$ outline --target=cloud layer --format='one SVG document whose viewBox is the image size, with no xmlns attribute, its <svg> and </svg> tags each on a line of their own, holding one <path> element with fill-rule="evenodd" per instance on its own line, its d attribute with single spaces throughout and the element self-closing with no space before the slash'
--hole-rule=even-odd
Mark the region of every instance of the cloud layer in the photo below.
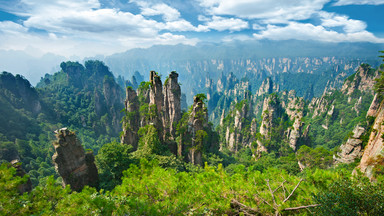
<svg viewBox="0 0 384 216">
<path fill-rule="evenodd" d="M 138 47 L 149 47 L 156 44 L 183 44 L 194 45 L 208 37 L 217 37 L 217 40 L 227 41 L 236 40 L 257 40 L 261 39 L 282 40 L 292 39 L 305 40 L 314 40 L 330 42 L 365 42 L 384 43 L 383 38 L 379 38 L 367 30 L 367 23 L 361 20 L 350 19 L 348 15 L 326 12 L 323 7 L 331 0 L 276 0 L 272 1 L 260 0 L 194 0 L 188 3 L 188 8 L 183 6 L 185 2 L 178 0 L 152 0 L 148 1 L 140 0 L 121 1 L 87 0 L 12 0 L 0 5 L 0 10 L 17 15 L 20 19 L 16 21 L 6 20 L 0 22 L 0 49 L 12 49 L 21 50 L 31 47 L 41 49 L 42 53 L 50 52 L 67 56 L 76 55 L 82 57 L 102 54 L 106 55 Z M 384 4 L 384 0 L 339 0 L 333 3 L 334 7 L 346 5 L 360 5 L 364 4 L 377 5 Z"/>
</svg>

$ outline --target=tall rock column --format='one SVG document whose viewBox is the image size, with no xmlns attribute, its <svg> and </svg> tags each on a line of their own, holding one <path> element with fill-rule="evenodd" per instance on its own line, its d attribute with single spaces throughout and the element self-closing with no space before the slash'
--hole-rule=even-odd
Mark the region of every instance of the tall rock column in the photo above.
<svg viewBox="0 0 384 216">
<path fill-rule="evenodd" d="M 164 101 L 164 96 L 162 90 L 162 83 L 160 77 L 155 71 L 151 71 L 150 74 L 151 89 L 150 90 L 150 109 L 154 109 L 153 105 L 156 105 L 156 116 L 152 121 L 152 122 L 157 129 L 159 134 L 159 138 L 163 141 L 163 125 L 162 121 Z"/>
<path fill-rule="evenodd" d="M 81 191 L 84 186 L 87 185 L 94 187 L 98 187 L 98 174 L 97 169 L 94 163 L 94 157 L 92 152 L 88 152 L 86 153 L 80 142 L 74 133 L 70 131 L 67 128 L 63 128 L 55 131 L 57 139 L 53 144 L 56 152 L 54 154 L 52 158 L 56 169 L 59 174 L 63 179 L 63 186 L 70 184 L 72 190 Z"/>
<path fill-rule="evenodd" d="M 192 145 L 190 149 L 189 150 L 188 157 L 188 161 L 195 165 L 202 165 L 202 159 L 203 137 L 205 132 L 204 129 L 208 127 L 208 117 L 207 108 L 206 108 L 202 98 L 195 96 L 194 99 L 193 107 L 188 123 L 189 127 L 188 128 L 188 132 L 193 135 L 192 136 Z"/>
<path fill-rule="evenodd" d="M 164 96 L 163 119 L 163 126 L 165 130 L 165 133 L 169 133 L 173 138 L 175 136 L 176 128 L 176 124 L 181 118 L 181 91 L 180 86 L 178 83 L 178 75 L 176 72 L 172 71 L 169 76 L 169 78 L 165 81 L 163 91 Z"/>
<path fill-rule="evenodd" d="M 138 98 L 136 93 L 133 89 L 128 87 L 126 90 L 126 96 L 125 105 L 126 115 L 123 122 L 123 135 L 121 138 L 121 143 L 126 144 L 131 144 L 135 151 L 137 148 L 139 138 L 138 135 L 138 131 L 140 127 L 140 123 L 139 104 Z"/>
</svg>

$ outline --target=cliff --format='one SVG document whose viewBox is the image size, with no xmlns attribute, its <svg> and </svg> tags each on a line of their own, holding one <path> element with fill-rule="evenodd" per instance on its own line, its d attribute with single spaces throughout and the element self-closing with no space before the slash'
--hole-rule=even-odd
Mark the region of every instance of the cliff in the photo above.
<svg viewBox="0 0 384 216">
<path fill-rule="evenodd" d="M 191 145 L 188 150 L 188 162 L 189 162 L 195 165 L 202 165 L 202 155 L 203 151 L 204 139 L 208 134 L 204 131 L 208 126 L 208 116 L 207 109 L 203 101 L 205 99 L 198 96 L 194 96 L 194 102 L 192 106 L 192 110 L 189 116 L 188 125 L 188 133 L 192 135 L 192 140 Z"/>
<path fill-rule="evenodd" d="M 56 170 L 63 179 L 63 186 L 70 185 L 72 190 L 81 191 L 84 186 L 87 185 L 94 187 L 98 187 L 98 174 L 97 169 L 94 163 L 94 159 L 93 152 L 86 152 L 79 141 L 74 133 L 70 131 L 66 128 L 63 128 L 55 131 L 57 140 L 53 144 L 55 151 L 54 155 L 52 157 Z"/>
<path fill-rule="evenodd" d="M 374 100 L 371 106 L 371 114 L 376 113 L 374 122 L 372 127 L 372 131 L 370 134 L 368 142 L 365 148 L 359 165 L 357 168 L 361 170 L 364 173 L 372 180 L 375 176 L 375 167 L 384 165 L 383 149 L 384 147 L 383 137 L 384 129 L 383 120 L 384 122 L 384 101 L 381 102 L 379 107 L 378 107 L 377 111 L 373 111 L 376 106 L 376 101 Z"/>
<path fill-rule="evenodd" d="M 355 161 L 355 159 L 358 159 L 362 157 L 363 151 L 362 145 L 363 141 L 361 138 L 364 133 L 365 133 L 365 129 L 364 128 L 357 125 L 353 131 L 353 135 L 347 139 L 346 143 L 345 143 L 340 146 L 340 152 L 337 153 L 337 156 L 333 156 L 336 163 L 351 163 Z"/>
<path fill-rule="evenodd" d="M 181 90 L 180 86 L 178 82 L 178 74 L 174 71 L 172 71 L 169 75 L 169 76 L 165 81 L 163 89 L 164 100 L 163 117 L 163 126 L 165 129 L 165 134 L 170 134 L 172 138 L 173 137 L 175 136 L 176 129 L 176 125 L 179 121 L 181 118 Z"/>
<path fill-rule="evenodd" d="M 373 92 L 373 87 L 375 83 L 375 79 L 379 77 L 379 71 L 371 68 L 368 64 L 363 64 L 358 68 L 357 72 L 348 77 L 344 83 L 341 89 L 342 92 L 348 95 L 350 95 L 356 90 L 358 90 L 369 93 L 373 95 L 374 91 Z"/>
<path fill-rule="evenodd" d="M 138 132 L 140 125 L 140 124 L 139 101 L 136 93 L 132 88 L 128 87 L 127 86 L 126 91 L 125 110 L 126 114 L 123 118 L 123 134 L 121 137 L 121 143 L 130 144 L 133 148 L 135 150 L 137 149 L 138 141 L 139 141 Z"/>
</svg>

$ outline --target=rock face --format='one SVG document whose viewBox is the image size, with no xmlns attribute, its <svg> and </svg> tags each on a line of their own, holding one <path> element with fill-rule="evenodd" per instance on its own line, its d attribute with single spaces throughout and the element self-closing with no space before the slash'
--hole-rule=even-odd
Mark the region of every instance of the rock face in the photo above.
<svg viewBox="0 0 384 216">
<path fill-rule="evenodd" d="M 172 135 L 172 137 L 175 136 L 176 127 L 176 123 L 181 119 L 181 91 L 180 86 L 178 83 L 178 75 L 176 72 L 172 71 L 169 76 L 169 78 L 165 81 L 163 91 L 164 98 L 163 121 L 163 126 L 166 130 L 165 133 L 168 133 Z"/>
<path fill-rule="evenodd" d="M 163 87 L 160 76 L 154 71 L 150 71 L 150 84 L 146 87 L 138 88 L 137 92 L 131 88 L 127 88 L 125 105 L 126 115 L 123 121 L 123 135 L 121 141 L 123 143 L 132 145 L 136 149 L 139 141 L 138 130 L 148 124 L 152 124 L 156 127 L 160 140 L 164 142 L 175 139 L 176 127 L 181 118 L 181 90 L 178 81 L 178 75 L 175 71 L 171 72 Z M 141 113 L 140 106 L 144 107 L 148 106 L 148 111 L 143 111 L 148 113 Z"/>
<path fill-rule="evenodd" d="M 369 65 L 363 64 L 358 68 L 357 72 L 348 78 L 343 85 L 341 91 L 346 94 L 351 95 L 355 90 L 359 90 L 363 92 L 369 92 L 373 95 L 373 87 L 375 83 L 375 79 L 379 77 L 379 72 L 372 69 L 371 69 Z"/>
<path fill-rule="evenodd" d="M 208 127 L 208 113 L 202 98 L 195 96 L 192 111 L 190 114 L 190 117 L 188 121 L 188 133 L 192 135 L 192 144 L 190 148 L 189 149 L 188 158 L 188 162 L 190 162 L 195 165 L 202 165 L 202 150 L 203 146 L 202 140 L 198 140 L 200 139 L 202 135 L 201 133 L 204 129 Z"/>
<path fill-rule="evenodd" d="M 260 130 L 260 134 L 268 138 L 270 137 L 270 133 L 273 126 L 274 128 L 275 124 L 275 120 L 280 117 L 281 117 L 282 111 L 281 105 L 279 100 L 276 94 L 272 94 L 267 98 L 265 98 L 263 105 L 262 124 L 261 122 Z"/>
<path fill-rule="evenodd" d="M 267 77 L 263 82 L 260 87 L 257 93 L 257 96 L 261 96 L 265 94 L 271 94 L 273 91 L 273 82 L 271 78 L 269 77 Z"/>
<path fill-rule="evenodd" d="M 27 181 L 27 182 L 23 184 L 18 185 L 18 190 L 20 193 L 21 194 L 32 191 L 32 183 L 29 177 Z M 20 163 L 19 160 L 16 159 L 11 162 L 12 166 L 16 169 L 16 175 L 20 177 L 22 177 L 27 174 L 26 173 L 22 168 Z"/>
<path fill-rule="evenodd" d="M 376 160 L 383 156 L 383 152 L 382 151 L 384 147 L 383 138 L 382 138 L 384 131 L 384 125 L 382 124 L 384 120 L 384 108 L 383 101 L 382 101 L 377 111 L 376 112 L 376 118 L 372 127 L 372 131 L 370 135 L 368 143 L 364 150 L 364 152 L 359 165 L 358 168 L 370 178 L 373 178 L 373 170 L 375 166 Z"/>
<path fill-rule="evenodd" d="M 133 149 L 136 150 L 138 144 L 139 138 L 137 133 L 139 129 L 140 124 L 139 105 L 138 98 L 136 93 L 133 89 L 128 87 L 126 90 L 126 97 L 125 104 L 126 116 L 123 122 L 123 134 L 121 138 L 121 143 L 129 144 L 132 145 Z"/>
<path fill-rule="evenodd" d="M 336 163 L 350 163 L 354 162 L 356 158 L 360 158 L 361 157 L 363 153 L 362 148 L 362 143 L 361 136 L 364 134 L 365 130 L 363 127 L 358 126 L 357 125 L 353 131 L 353 135 L 348 139 L 346 143 L 340 146 L 341 151 L 336 154 L 338 155 L 333 157 Z"/>
<path fill-rule="evenodd" d="M 56 152 L 54 154 L 52 158 L 56 169 L 59 174 L 63 179 L 63 186 L 70 185 L 72 190 L 81 191 L 84 186 L 87 185 L 94 187 L 98 187 L 98 174 L 97 169 L 94 163 L 94 157 L 92 152 L 86 152 L 79 141 L 74 133 L 70 131 L 66 128 L 63 128 L 55 131 L 57 139 L 53 144 Z"/>
<path fill-rule="evenodd" d="M 381 101 L 378 95 L 379 94 L 375 94 L 374 98 L 367 113 L 367 117 L 370 116 L 370 117 L 374 117 L 376 116 L 379 109 L 380 103 Z"/>
</svg>

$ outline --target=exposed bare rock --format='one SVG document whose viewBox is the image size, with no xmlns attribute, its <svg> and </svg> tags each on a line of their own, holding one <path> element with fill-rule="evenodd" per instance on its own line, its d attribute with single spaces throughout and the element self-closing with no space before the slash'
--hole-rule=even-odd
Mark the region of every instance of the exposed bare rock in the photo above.
<svg viewBox="0 0 384 216">
<path fill-rule="evenodd" d="M 304 109 L 305 103 L 303 98 L 296 97 L 296 93 L 292 90 L 291 90 L 288 95 L 288 104 L 286 108 L 286 112 L 291 120 L 294 121 L 292 128 L 288 129 L 287 134 L 288 139 L 290 147 L 294 150 L 296 150 L 298 143 L 300 139 L 306 139 L 307 137 L 308 132 L 307 130 L 309 130 L 309 124 L 306 129 L 306 130 L 303 130 L 305 125 L 302 121 L 302 119 L 304 115 Z"/>
<path fill-rule="evenodd" d="M 139 139 L 138 135 L 138 131 L 140 127 L 139 103 L 138 98 L 136 93 L 132 88 L 128 87 L 126 90 L 126 95 L 125 106 L 126 116 L 124 117 L 123 126 L 123 134 L 121 138 L 121 143 L 131 145 L 135 151 L 137 148 Z"/>
<path fill-rule="evenodd" d="M 274 121 L 281 116 L 282 112 L 280 102 L 276 94 L 272 94 L 267 98 L 265 98 L 263 105 L 263 111 L 262 118 L 263 116 L 262 122 L 260 128 L 260 133 L 267 138 L 269 138 L 269 134 L 271 129 L 274 125 Z"/>
<path fill-rule="evenodd" d="M 192 136 L 192 145 L 189 149 L 188 157 L 188 161 L 195 165 L 202 165 L 202 143 L 200 143 L 197 139 L 200 134 L 198 134 L 204 130 L 204 128 L 208 128 L 208 114 L 207 109 L 204 104 L 204 103 L 201 98 L 195 96 L 191 114 L 188 123 L 189 127 L 188 128 L 188 133 L 193 135 Z"/>
<path fill-rule="evenodd" d="M 158 113 L 161 113 L 163 108 L 164 102 L 164 98 L 162 90 L 162 83 L 160 78 L 155 71 L 151 71 L 150 74 L 151 89 L 150 94 L 150 104 L 155 104 L 157 108 Z"/>
<path fill-rule="evenodd" d="M 86 152 L 79 141 L 74 133 L 70 131 L 66 128 L 63 128 L 55 131 L 57 139 L 53 144 L 56 152 L 54 154 L 52 158 L 55 165 L 56 170 L 63 179 L 63 186 L 70 185 L 72 190 L 79 191 L 86 185 L 92 186 L 94 187 L 98 186 L 98 174 L 97 169 L 94 163 L 94 159 L 93 152 Z"/>
<path fill-rule="evenodd" d="M 362 143 L 361 136 L 364 134 L 365 130 L 363 127 L 358 126 L 357 125 L 353 131 L 353 135 L 348 139 L 346 143 L 340 146 L 340 152 L 337 153 L 337 156 L 333 156 L 336 163 L 350 163 L 354 162 L 356 158 L 360 158 L 361 157 L 363 153 L 362 148 Z"/>
<path fill-rule="evenodd" d="M 274 84 L 271 78 L 269 77 L 267 77 L 262 83 L 257 93 L 255 94 L 258 96 L 260 96 L 266 94 L 271 94 L 273 91 Z"/>
<path fill-rule="evenodd" d="M 368 92 L 373 95 L 373 87 L 375 83 L 375 79 L 379 77 L 379 73 L 378 70 L 374 71 L 370 66 L 363 64 L 358 68 L 357 72 L 348 78 L 343 85 L 341 91 L 347 95 L 351 95 L 355 90 L 359 90 L 363 92 Z"/>
<path fill-rule="evenodd" d="M 163 121 L 162 123 L 163 118 L 163 114 L 164 98 L 163 92 L 162 83 L 160 78 L 155 71 L 151 71 L 150 74 L 151 89 L 150 90 L 150 109 L 151 109 L 155 108 L 151 105 L 156 105 L 156 111 L 157 117 L 153 119 L 152 118 L 152 122 L 157 129 L 159 134 L 159 138 L 163 141 L 164 135 L 165 134 L 163 130 Z"/>
<path fill-rule="evenodd" d="M 377 114 L 377 112 L 379 109 L 380 104 L 381 100 L 379 98 L 378 94 L 375 94 L 374 98 L 371 104 L 366 116 L 369 117 L 367 116 L 375 117 Z"/>
<path fill-rule="evenodd" d="M 353 108 L 352 106 L 352 110 L 354 110 L 358 115 L 359 113 L 361 108 L 362 100 L 362 96 L 360 96 L 358 100 L 355 104 Z"/>
<path fill-rule="evenodd" d="M 293 124 L 292 129 L 289 129 L 287 134 L 289 141 L 289 145 L 295 152 L 297 145 L 297 143 L 299 139 L 301 136 L 301 134 L 303 127 L 304 124 L 302 122 L 300 118 L 296 118 Z"/>
<path fill-rule="evenodd" d="M 164 97 L 163 120 L 163 126 L 166 130 L 165 133 L 169 133 L 173 136 L 175 135 L 177 122 L 181 119 L 181 91 L 180 86 L 178 83 L 178 74 L 174 71 L 170 73 L 169 78 L 165 81 L 164 86 L 163 93 Z"/>
<path fill-rule="evenodd" d="M 311 112 L 313 112 L 312 118 L 316 118 L 314 117 L 321 115 L 323 113 L 328 112 L 328 110 L 327 108 L 329 104 L 329 101 L 325 98 L 325 94 L 320 98 L 313 98 L 310 104 L 309 103 L 309 108 Z"/>
<path fill-rule="evenodd" d="M 375 165 L 374 161 L 380 156 L 383 156 L 383 150 L 384 146 L 383 142 L 383 138 L 382 138 L 384 130 L 384 125 L 382 124 L 384 120 L 384 106 L 382 101 L 376 113 L 376 118 L 372 127 L 372 131 L 370 135 L 368 143 L 364 150 L 364 152 L 359 165 L 358 168 L 370 178 L 372 179 L 374 177 L 373 174 L 373 169 Z"/>
<path fill-rule="evenodd" d="M 11 164 L 16 170 L 16 175 L 20 177 L 24 177 L 26 174 L 26 173 L 21 166 L 21 164 L 19 160 L 17 159 L 12 161 L 11 160 Z M 18 185 L 17 188 L 20 194 L 24 194 L 23 193 L 32 191 L 32 183 L 30 179 L 29 177 L 26 183 Z"/>
</svg>

